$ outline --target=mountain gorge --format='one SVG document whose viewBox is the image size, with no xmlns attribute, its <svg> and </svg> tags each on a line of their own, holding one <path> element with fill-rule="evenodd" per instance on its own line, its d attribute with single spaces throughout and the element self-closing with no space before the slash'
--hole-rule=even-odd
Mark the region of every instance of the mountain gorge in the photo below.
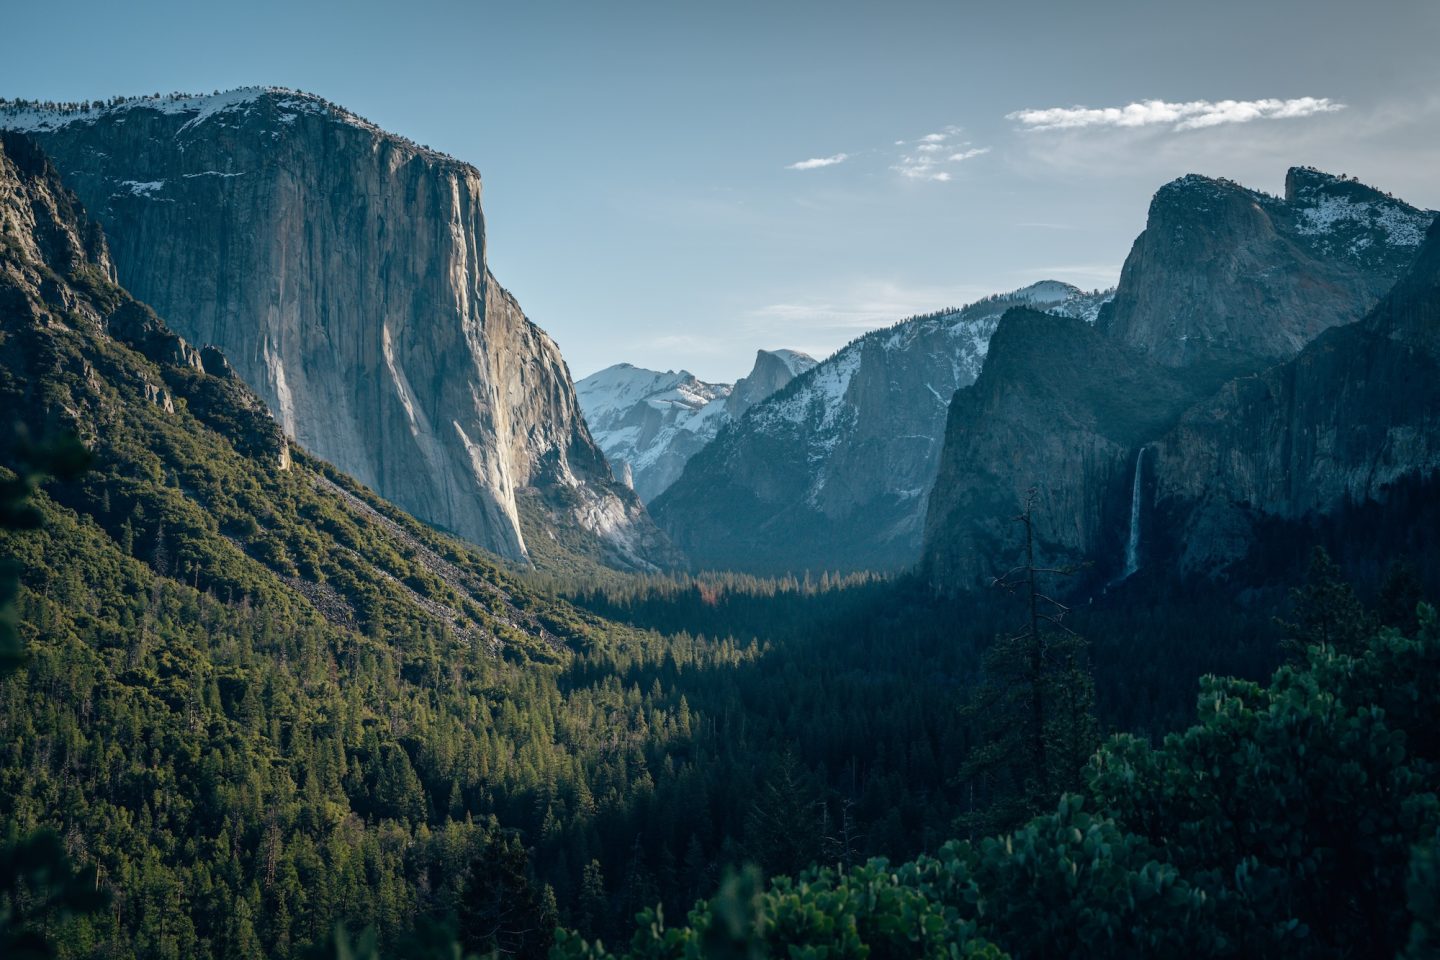
<svg viewBox="0 0 1440 960">
<path fill-rule="evenodd" d="M 617 474 L 629 476 L 631 485 L 644 502 L 650 502 L 678 479 L 687 461 L 714 438 L 724 424 L 740 419 L 750 408 L 770 396 L 817 363 L 812 357 L 793 350 L 758 350 L 751 373 L 734 384 L 705 384 L 686 371 L 657 372 L 619 363 L 576 382 L 577 397 L 590 430 Z"/>
<path fill-rule="evenodd" d="M 925 508 L 942 445 L 946 413 L 954 391 L 973 382 L 985 362 L 990 338 L 1005 311 L 1020 304 L 1091 323 L 1110 295 L 1085 292 L 1063 283 L 1047 281 L 963 307 L 907 320 L 857 339 L 719 432 L 715 440 L 687 463 L 683 475 L 651 506 L 658 521 L 697 567 L 768 573 L 811 570 L 901 569 L 913 564 L 920 554 Z"/>
<path fill-rule="evenodd" d="M 1056 564 L 1090 563 L 1084 582 L 1093 588 L 1128 572 L 1126 545 L 1149 509 L 1132 524 L 1133 504 L 1150 502 L 1153 462 L 1145 458 L 1146 446 L 1166 435 L 1233 377 L 1251 378 L 1276 362 L 1288 360 L 1324 331 L 1360 320 L 1410 267 L 1434 215 L 1355 182 L 1299 167 L 1290 171 L 1284 198 L 1269 197 L 1228 182 L 1190 176 L 1161 188 L 1151 206 L 1149 220 L 1126 262 L 1113 302 L 1085 334 L 1017 312 L 1002 319 L 984 372 L 974 386 L 958 394 L 949 414 L 946 443 L 926 522 L 925 570 L 935 583 L 956 590 L 984 584 L 1015 546 L 1011 521 L 1034 488 L 1037 533 L 1043 554 Z M 1185 547 L 1193 556 L 1242 555 L 1247 543 L 1217 525 Z M 1211 447 L 1212 461 L 1190 461 L 1184 484 L 1193 490 L 1213 483 L 1221 461 L 1234 455 Z M 1230 421 L 1236 441 L 1260 425 Z M 1252 388 L 1231 386 L 1224 389 L 1254 396 Z"/>
<path fill-rule="evenodd" d="M 142 98 L 47 109 L 16 103 L 0 105 L 0 126 L 27 132 L 38 141 L 109 237 L 120 283 L 172 321 L 189 342 L 219 347 L 293 440 L 421 518 L 511 560 L 525 561 L 561 540 L 616 566 L 645 569 L 677 559 L 632 492 L 616 480 L 585 426 L 564 361 L 551 338 L 529 320 L 488 269 L 480 174 L 471 166 L 391 134 L 318 97 L 277 88 L 247 88 L 211 96 Z"/>
</svg>

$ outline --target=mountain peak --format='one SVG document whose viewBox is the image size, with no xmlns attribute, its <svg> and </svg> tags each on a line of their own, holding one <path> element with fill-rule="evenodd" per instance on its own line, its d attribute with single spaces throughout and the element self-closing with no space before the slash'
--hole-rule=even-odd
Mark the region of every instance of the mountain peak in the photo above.
<svg viewBox="0 0 1440 960">
<path fill-rule="evenodd" d="M 1011 292 L 1006 298 L 1039 304 L 1058 303 L 1079 295 L 1082 291 L 1071 284 L 1051 279 L 1036 282 Z"/>
<path fill-rule="evenodd" d="M 332 106 L 316 95 L 274 86 L 247 86 L 208 94 L 196 94 L 180 92 L 135 96 L 119 96 L 101 100 L 57 102 L 0 98 L 0 124 L 7 128 L 28 132 L 52 131 L 75 123 L 92 123 L 103 117 L 127 113 L 134 110 L 149 110 L 164 114 L 194 114 L 197 120 L 222 112 L 243 107 L 266 97 L 277 97 L 292 101 L 296 107 L 317 111 Z"/>
<path fill-rule="evenodd" d="M 1340 182 L 1344 182 L 1347 178 L 1328 173 L 1311 166 L 1296 166 L 1290 168 L 1286 173 L 1284 195 L 1285 199 L 1291 202 Z"/>
<path fill-rule="evenodd" d="M 778 348 L 773 350 L 761 349 L 757 350 L 755 362 L 752 366 L 752 371 L 746 379 L 753 378 L 756 374 L 767 361 L 779 362 L 787 369 L 792 377 L 797 375 L 817 365 L 818 361 L 809 355 L 800 351 L 786 348 Z"/>
<path fill-rule="evenodd" d="M 1328 327 L 1355 321 L 1383 295 L 1413 260 L 1431 216 L 1362 183 L 1299 166 L 1288 171 L 1284 199 L 1253 190 L 1231 181 L 1189 175 L 1161 186 L 1152 202 L 1148 222 L 1126 261 L 1108 327 L 1114 334 L 1165 364 L 1230 370 L 1287 358 Z"/>
<path fill-rule="evenodd" d="M 417 516 L 511 560 L 531 561 L 531 549 L 582 551 L 591 559 L 639 570 L 670 562 L 670 552 L 633 493 L 617 483 L 580 417 L 568 371 L 553 340 L 532 324 L 487 268 L 480 178 L 473 168 L 384 131 L 318 96 L 278 87 L 246 87 L 205 96 L 182 94 L 67 104 L 8 101 L 0 105 L 0 126 L 26 130 L 66 173 L 66 181 L 104 228 L 119 278 L 132 295 L 152 305 L 191 343 L 216 343 L 294 441 Z M 579 539 L 531 537 L 527 529 L 576 531 Z"/>
<path fill-rule="evenodd" d="M 1232 215 L 1244 218 L 1250 208 L 1271 199 L 1232 180 L 1208 177 L 1197 174 L 1188 174 L 1163 184 L 1153 196 L 1148 213 L 1148 226 L 1160 225 L 1163 229 L 1167 224 L 1192 221 L 1198 217 L 1219 217 L 1222 210 L 1232 210 Z"/>
</svg>

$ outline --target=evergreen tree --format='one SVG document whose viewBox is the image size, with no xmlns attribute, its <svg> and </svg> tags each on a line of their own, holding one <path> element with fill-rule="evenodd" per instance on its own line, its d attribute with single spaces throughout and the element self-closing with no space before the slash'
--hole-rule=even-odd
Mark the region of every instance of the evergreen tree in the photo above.
<svg viewBox="0 0 1440 960">
<path fill-rule="evenodd" d="M 601 864 L 593 858 L 584 868 L 579 898 L 578 917 L 578 929 L 589 936 L 598 937 L 604 936 L 609 930 L 610 909 Z"/>
<path fill-rule="evenodd" d="M 1294 659 L 1303 658 L 1305 645 L 1316 644 L 1342 651 L 1354 651 L 1373 633 L 1376 624 L 1358 599 L 1353 588 L 1324 548 L 1316 545 L 1312 551 L 1305 584 L 1290 591 L 1294 622 L 1279 621 L 1285 632 L 1285 645 Z"/>
<path fill-rule="evenodd" d="M 481 954 L 496 951 L 503 955 L 532 960 L 545 957 L 554 941 L 554 932 L 558 924 L 552 893 L 549 897 L 532 881 L 528 857 L 517 835 L 496 832 L 486 841 L 469 867 L 467 884 L 458 911 L 460 941 L 467 950 Z"/>
<path fill-rule="evenodd" d="M 773 762 L 745 819 L 744 847 L 747 857 L 769 874 L 796 871 L 813 862 L 818 854 L 821 831 L 820 804 L 794 755 L 787 750 Z"/>
<path fill-rule="evenodd" d="M 994 581 L 997 587 L 1022 599 L 1026 622 L 1020 631 L 997 639 L 984 658 L 983 678 L 963 711 L 978 738 L 963 762 L 957 780 L 967 795 L 967 809 L 957 822 L 969 834 L 1009 828 L 1049 807 L 1060 793 L 1080 787 L 1081 772 L 1099 740 L 1094 714 L 1094 687 L 1084 641 L 1063 622 L 1069 608 L 1045 592 L 1041 577 L 1072 574 L 1070 568 L 1049 568 L 1036 565 L 1033 509 L 1038 495 L 1033 488 L 1027 494 L 1023 512 L 1015 518 L 1023 530 L 1022 562 Z"/>
</svg>

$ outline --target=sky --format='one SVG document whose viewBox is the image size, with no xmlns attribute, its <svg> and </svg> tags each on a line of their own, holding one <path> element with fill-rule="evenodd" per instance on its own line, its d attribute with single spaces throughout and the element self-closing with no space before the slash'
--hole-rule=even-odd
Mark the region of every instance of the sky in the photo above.
<svg viewBox="0 0 1440 960">
<path fill-rule="evenodd" d="M 1422 207 L 1440 208 L 1440 7 L 1432 0 L 1245 0 L 1039 2 L 786 2 L 596 2 L 315 2 L 255 0 L 242 4 L 75 0 L 61 6 L 0 0 L 6 39 L 0 63 L 0 96 L 61 100 L 269 84 L 316 92 L 391 130 L 470 162 L 482 171 L 490 266 L 531 317 L 557 340 L 576 378 L 621 361 L 725 382 L 746 374 L 757 348 L 793 347 L 822 357 L 870 328 L 1048 278 L 1090 288 L 1113 286 L 1156 187 L 1192 171 L 1279 193 L 1288 166 L 1305 164 L 1358 177 Z"/>
</svg>

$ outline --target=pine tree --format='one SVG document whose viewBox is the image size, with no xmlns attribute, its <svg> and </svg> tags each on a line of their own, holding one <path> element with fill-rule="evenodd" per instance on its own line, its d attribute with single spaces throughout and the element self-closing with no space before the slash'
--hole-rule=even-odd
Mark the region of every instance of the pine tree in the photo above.
<svg viewBox="0 0 1440 960">
<path fill-rule="evenodd" d="M 795 872 L 812 863 L 819 852 L 820 826 L 817 814 L 817 799 L 794 755 L 787 750 L 774 763 L 747 815 L 744 828 L 746 855 L 768 874 Z"/>
<path fill-rule="evenodd" d="M 1284 644 L 1294 658 L 1303 659 L 1305 647 L 1316 644 L 1342 652 L 1351 652 L 1358 649 L 1375 630 L 1376 624 L 1364 608 L 1338 566 L 1323 547 L 1317 546 L 1312 551 L 1305 584 L 1291 591 L 1291 601 L 1295 622 L 1278 621 L 1286 635 Z"/>
<path fill-rule="evenodd" d="M 585 867 L 583 871 L 578 908 L 579 929 L 588 935 L 597 937 L 606 932 L 610 911 L 601 864 L 593 858 Z"/>
<path fill-rule="evenodd" d="M 1023 512 L 1014 519 L 1023 526 L 1023 562 L 993 581 L 996 586 L 1022 599 L 1026 613 L 1025 624 L 1017 633 L 997 638 L 984 656 L 983 679 L 963 711 L 979 740 L 966 757 L 957 778 L 971 800 L 958 825 L 971 834 L 1009 829 L 1048 807 L 1062 791 L 1078 789 L 1082 770 L 1099 741 L 1094 714 L 1094 691 L 1083 639 L 1062 622 L 1069 608 L 1043 591 L 1042 577 L 1071 575 L 1075 570 L 1036 565 L 1033 509 L 1038 495 L 1033 488 L 1027 494 Z"/>
<path fill-rule="evenodd" d="M 470 865 L 467 884 L 458 912 L 460 939 L 467 950 L 482 954 L 493 951 L 527 960 L 544 958 L 552 945 L 557 924 L 553 891 L 548 896 L 531 881 L 528 855 L 515 834 L 497 834 L 490 838 Z"/>
</svg>

